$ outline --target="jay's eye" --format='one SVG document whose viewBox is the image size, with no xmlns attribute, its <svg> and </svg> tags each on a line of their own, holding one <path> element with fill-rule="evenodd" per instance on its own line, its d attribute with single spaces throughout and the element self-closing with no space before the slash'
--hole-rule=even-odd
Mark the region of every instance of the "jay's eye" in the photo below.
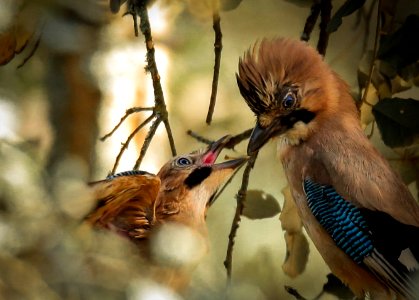
<svg viewBox="0 0 419 300">
<path fill-rule="evenodd" d="M 289 109 L 293 107 L 296 101 L 296 100 L 295 96 L 291 93 L 287 93 L 283 99 L 282 101 L 282 105 L 285 109 Z"/>
<path fill-rule="evenodd" d="M 187 166 L 192 164 L 192 160 L 186 157 L 181 157 L 176 160 L 176 165 L 182 167 Z"/>
</svg>

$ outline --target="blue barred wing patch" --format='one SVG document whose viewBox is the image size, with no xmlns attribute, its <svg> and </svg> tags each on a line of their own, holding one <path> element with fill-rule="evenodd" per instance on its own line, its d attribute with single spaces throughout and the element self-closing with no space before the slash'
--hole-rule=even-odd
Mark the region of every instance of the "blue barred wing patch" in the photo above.
<svg viewBox="0 0 419 300">
<path fill-rule="evenodd" d="M 115 174 L 110 175 L 106 177 L 107 180 L 111 180 L 115 178 L 124 176 L 141 175 L 148 175 L 155 176 L 155 175 L 145 171 L 137 170 L 128 170 L 130 171 L 125 171 Z"/>
<path fill-rule="evenodd" d="M 360 264 L 366 256 L 368 256 L 374 249 L 372 238 L 367 224 L 359 209 L 354 205 L 347 201 L 337 193 L 333 187 L 319 184 L 308 179 L 304 181 L 304 187 L 309 207 L 316 218 L 323 227 L 331 236 L 339 248 L 352 258 L 356 263 Z"/>
</svg>

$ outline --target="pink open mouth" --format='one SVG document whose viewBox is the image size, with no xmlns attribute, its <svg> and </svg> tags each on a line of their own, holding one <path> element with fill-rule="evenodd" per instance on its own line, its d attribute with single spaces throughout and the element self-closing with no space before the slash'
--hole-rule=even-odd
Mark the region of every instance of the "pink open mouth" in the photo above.
<svg viewBox="0 0 419 300">
<path fill-rule="evenodd" d="M 205 154 L 203 155 L 202 160 L 202 164 L 204 165 L 208 165 L 210 166 L 214 164 L 221 151 L 225 146 L 231 139 L 231 135 L 227 135 L 214 142 L 210 145 L 209 145 L 207 150 Z"/>
</svg>

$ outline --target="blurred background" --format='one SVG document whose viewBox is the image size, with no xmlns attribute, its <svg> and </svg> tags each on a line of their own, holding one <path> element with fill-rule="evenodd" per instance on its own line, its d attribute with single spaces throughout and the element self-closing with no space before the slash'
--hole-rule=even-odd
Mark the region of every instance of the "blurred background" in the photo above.
<svg viewBox="0 0 419 300">
<path fill-rule="evenodd" d="M 291 285 L 310 300 L 321 292 L 330 272 L 311 243 L 308 250 L 303 237 L 288 267 L 297 271 L 283 272 L 287 250 L 277 208 L 274 216 L 254 219 L 243 217 L 237 235 L 234 250 L 232 283 L 227 290 L 224 262 L 230 228 L 236 205 L 235 195 L 241 184 L 241 171 L 209 211 L 207 218 L 210 237 L 210 253 L 195 270 L 190 289 L 181 296 L 143 279 L 133 249 L 123 241 L 105 233 L 87 234 L 79 230 L 80 221 L 93 205 L 85 182 L 104 178 L 112 168 L 121 146 L 136 127 L 149 116 L 150 112 L 141 112 L 131 115 L 111 137 L 102 142 L 99 138 L 113 129 L 129 107 L 153 107 L 154 97 L 151 78 L 144 70 L 146 50 L 143 35 L 134 36 L 133 20 L 130 15 L 124 16 L 125 4 L 117 14 L 111 14 L 108 1 L 92 0 L 85 1 L 51 0 L 20 1 L 0 0 L 0 57 L 4 64 L 0 69 L 0 299 L 221 299 L 294 299 L 284 290 L 284 285 Z M 212 140 L 226 134 L 237 134 L 254 126 L 254 117 L 240 96 L 235 77 L 239 57 L 258 39 L 281 36 L 300 38 L 313 1 L 299 0 L 229 1 L 233 8 L 220 12 L 223 44 L 217 101 L 211 126 L 205 123 L 211 91 L 214 57 L 211 1 L 188 0 L 158 1 L 149 4 L 149 15 L 156 52 L 156 60 L 178 153 L 186 153 L 205 146 L 185 133 L 190 129 Z M 369 106 L 360 101 L 369 73 L 375 36 L 378 0 L 367 0 L 362 8 L 344 18 L 338 30 L 330 35 L 325 59 L 351 86 L 355 99 L 359 101 L 366 133 L 402 175 L 416 198 L 418 173 L 416 126 L 409 144 L 398 145 L 384 143 Z M 384 98 L 395 97 L 419 99 L 417 57 L 403 74 L 382 63 L 372 79 L 367 100 L 374 105 Z M 280 162 L 275 159 L 275 143 L 269 143 L 261 152 L 250 178 L 249 188 L 269 193 L 283 208 L 286 183 Z M 172 156 L 164 126 L 160 125 L 140 169 L 154 173 Z M 393 23 L 388 35 L 403 27 L 408 16 L 419 12 L 419 1 L 382 1 L 382 10 Z M 117 171 L 132 170 L 147 132 L 147 126 L 137 134 L 121 158 Z M 246 141 L 226 154 L 245 155 Z M 319 30 L 317 24 L 308 43 L 316 47 Z M 337 0 L 332 2 L 334 14 L 346 1 Z M 337 299 L 333 295 L 326 293 L 320 299 Z"/>
</svg>

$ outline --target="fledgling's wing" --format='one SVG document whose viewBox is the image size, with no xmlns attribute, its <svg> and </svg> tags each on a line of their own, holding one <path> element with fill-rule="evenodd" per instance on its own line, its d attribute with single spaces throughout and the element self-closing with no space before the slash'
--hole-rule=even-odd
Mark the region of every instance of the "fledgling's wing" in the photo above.
<svg viewBox="0 0 419 300">
<path fill-rule="evenodd" d="M 334 187 L 316 183 L 310 179 L 306 179 L 303 184 L 309 208 L 322 226 L 330 235 L 338 247 L 348 255 L 353 261 L 370 269 L 373 273 L 384 281 L 394 290 L 412 300 L 419 290 L 418 278 L 413 278 L 418 272 L 419 228 L 414 226 L 401 223 L 385 213 L 357 207 L 337 193 Z"/>
<path fill-rule="evenodd" d="M 161 183 L 159 178 L 155 175 L 146 172 L 133 170 L 120 173 L 110 176 L 106 179 L 101 181 L 90 183 L 94 191 L 96 202 L 96 206 L 86 218 L 86 221 L 96 227 L 109 229 L 134 239 L 141 239 L 147 237 L 155 218 L 155 204 Z"/>
</svg>

